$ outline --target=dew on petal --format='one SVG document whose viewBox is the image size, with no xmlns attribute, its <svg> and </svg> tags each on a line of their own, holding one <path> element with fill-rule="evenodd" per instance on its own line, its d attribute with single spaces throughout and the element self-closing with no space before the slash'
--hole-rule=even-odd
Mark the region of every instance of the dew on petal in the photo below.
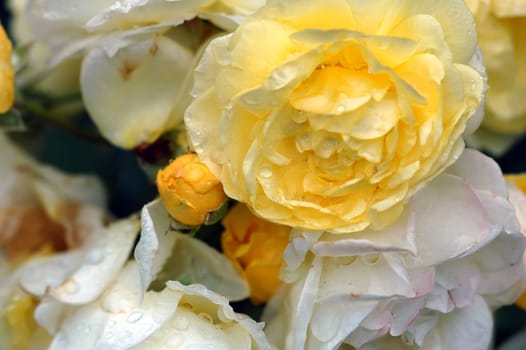
<svg viewBox="0 0 526 350">
<path fill-rule="evenodd" d="M 143 316 L 143 313 L 139 311 L 134 311 L 127 317 L 127 321 L 131 323 L 135 323 L 139 321 Z"/>
</svg>

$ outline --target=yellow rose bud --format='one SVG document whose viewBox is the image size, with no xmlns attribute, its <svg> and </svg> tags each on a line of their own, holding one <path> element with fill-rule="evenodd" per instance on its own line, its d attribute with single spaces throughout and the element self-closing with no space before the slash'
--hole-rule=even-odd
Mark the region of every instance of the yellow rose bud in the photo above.
<svg viewBox="0 0 526 350">
<path fill-rule="evenodd" d="M 10 109 L 13 103 L 14 97 L 14 70 L 11 61 L 11 56 L 12 46 L 2 26 L 0 26 L 0 113 L 3 113 Z"/>
<path fill-rule="evenodd" d="M 173 161 L 164 169 L 158 172 L 157 177 L 157 184 L 160 195 L 167 210 L 173 218 L 181 223 L 192 226 L 196 226 L 204 223 L 209 213 L 219 209 L 226 199 L 221 183 L 199 159 L 197 155 L 193 153 L 189 153 L 179 157 Z"/>
<path fill-rule="evenodd" d="M 246 204 L 258 215 L 270 221 L 307 230 L 325 230 L 335 233 L 357 232 L 366 228 L 381 229 L 391 224 L 399 217 L 408 198 L 457 159 L 464 148 L 463 133 L 477 126 L 480 114 L 478 110 L 484 93 L 485 85 L 479 57 L 476 53 L 476 31 L 472 14 L 462 0 L 389 1 L 311 0 L 290 0 L 286 1 L 269 1 L 253 15 L 249 16 L 232 34 L 216 38 L 210 42 L 196 70 L 193 94 L 195 98 L 186 111 L 185 122 L 190 144 L 220 180 L 228 196 Z"/>
<path fill-rule="evenodd" d="M 486 96 L 486 113 L 482 124 L 489 129 L 502 133 L 520 133 L 526 131 L 526 76 L 526 46 L 524 38 L 526 37 L 526 0 L 509 1 L 499 0 L 467 0 L 466 3 L 473 13 L 477 24 L 479 43 L 483 56 L 488 78 L 489 89 Z"/>
<path fill-rule="evenodd" d="M 251 298 L 254 303 L 267 302 L 282 283 L 279 278 L 279 274 L 283 260 L 283 253 L 288 243 L 290 227 L 272 223 L 257 217 L 243 204 L 236 204 L 225 217 L 222 222 L 225 227 L 225 231 L 222 236 L 222 247 L 225 255 L 231 260 L 247 282 L 250 288 Z"/>
</svg>

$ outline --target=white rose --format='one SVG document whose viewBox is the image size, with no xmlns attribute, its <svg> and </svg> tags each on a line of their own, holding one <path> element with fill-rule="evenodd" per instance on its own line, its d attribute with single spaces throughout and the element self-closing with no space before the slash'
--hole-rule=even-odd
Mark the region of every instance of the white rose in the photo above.
<svg viewBox="0 0 526 350">
<path fill-rule="evenodd" d="M 385 349 L 386 337 L 398 337 L 408 344 L 427 349 L 486 349 L 490 339 L 492 323 L 489 308 L 513 302 L 522 288 L 523 267 L 521 262 L 525 244 L 512 206 L 507 200 L 506 186 L 498 166 L 490 159 L 475 151 L 466 150 L 455 164 L 417 193 L 396 223 L 381 231 L 369 231 L 340 235 L 316 232 L 296 232 L 285 254 L 287 267 L 283 277 L 290 284 L 270 304 L 266 311 L 267 331 L 270 340 L 281 349 L 336 349 L 344 343 L 360 349 Z M 441 332 L 447 333 L 448 342 L 439 344 L 437 336 Z M 454 333 L 450 325 L 471 321 Z M 465 334 L 459 338 L 454 335 L 461 331 Z"/>
<path fill-rule="evenodd" d="M 199 54 L 199 43 L 207 38 L 203 33 L 193 32 L 182 24 L 197 17 L 213 18 L 215 23 L 227 25 L 226 29 L 234 27 L 242 17 L 257 7 L 258 1 L 220 1 L 198 0 L 171 1 L 167 0 L 122 1 L 108 0 L 88 1 L 74 0 L 65 2 L 57 0 L 27 0 L 25 18 L 18 19 L 19 23 L 28 22 L 33 30 L 34 42 L 47 48 L 52 72 L 61 68 L 68 62 L 81 59 L 80 88 L 85 106 L 101 133 L 111 142 L 121 147 L 132 148 L 144 142 L 153 142 L 164 132 L 178 126 L 182 120 L 184 110 L 189 102 L 189 92 L 194 61 Z"/>
<path fill-rule="evenodd" d="M 105 213 L 103 209 L 106 201 L 104 188 L 95 176 L 74 176 L 37 162 L 28 155 L 13 145 L 5 134 L 0 132 L 0 176 L 2 180 L 0 187 L 0 251 L 12 258 L 30 255 L 47 245 L 54 251 L 79 247 L 87 240 L 89 236 L 101 226 Z"/>
<path fill-rule="evenodd" d="M 78 251 L 84 247 L 103 226 L 106 214 L 103 208 L 105 201 L 105 194 L 101 184 L 96 178 L 89 176 L 73 176 L 39 163 L 17 148 L 10 142 L 5 134 L 0 133 L 0 176 L 2 180 L 0 187 L 0 343 L 4 348 L 34 350 L 43 348 L 49 341 L 48 333 L 31 318 L 39 300 L 28 293 L 22 282 L 28 269 L 56 255 L 78 257 Z M 53 279 L 53 275 L 38 274 L 29 279 L 28 283 L 35 285 L 43 282 L 41 278 Z M 39 271 L 48 272 L 43 265 Z M 54 275 L 55 280 L 60 276 Z"/>
<path fill-rule="evenodd" d="M 174 348 L 189 349 L 194 348 L 271 350 L 262 329 L 263 325 L 259 324 L 245 316 L 235 313 L 228 303 L 228 299 L 213 292 L 199 284 L 185 285 L 171 280 L 161 292 L 147 291 L 141 299 L 140 279 L 136 262 L 129 262 L 117 279 L 96 302 L 87 304 L 68 313 L 54 337 L 50 347 L 51 350 L 81 349 L 170 349 Z"/>
</svg>

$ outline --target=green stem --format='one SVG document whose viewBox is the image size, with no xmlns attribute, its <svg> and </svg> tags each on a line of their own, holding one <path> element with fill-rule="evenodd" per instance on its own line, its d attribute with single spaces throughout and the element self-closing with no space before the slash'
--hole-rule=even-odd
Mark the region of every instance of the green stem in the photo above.
<svg viewBox="0 0 526 350">
<path fill-rule="evenodd" d="M 75 126 L 50 113 L 44 108 L 38 104 L 33 102 L 29 100 L 19 100 L 15 102 L 15 107 L 21 111 L 25 112 L 42 120 L 49 124 L 63 129 L 75 135 L 86 139 L 92 141 L 102 143 L 106 143 L 108 142 L 98 134 L 93 133 L 82 129 Z"/>
</svg>

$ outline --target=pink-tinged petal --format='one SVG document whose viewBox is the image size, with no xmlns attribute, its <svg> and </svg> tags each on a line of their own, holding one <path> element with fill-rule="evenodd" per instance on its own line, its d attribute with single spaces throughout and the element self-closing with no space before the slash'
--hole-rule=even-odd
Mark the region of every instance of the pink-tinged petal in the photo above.
<svg viewBox="0 0 526 350">
<path fill-rule="evenodd" d="M 509 199 L 515 209 L 515 213 L 519 222 L 522 234 L 526 236 L 526 195 L 515 185 L 509 182 L 507 183 L 509 194 Z"/>
<path fill-rule="evenodd" d="M 473 299 L 477 293 L 477 288 L 481 280 L 480 271 L 477 265 L 468 263 L 460 264 L 455 264 L 455 262 L 450 262 L 437 267 L 436 278 L 436 283 L 444 288 L 444 291 L 447 295 L 452 307 L 457 308 L 461 308 L 473 304 Z"/>
<path fill-rule="evenodd" d="M 391 311 L 393 315 L 391 320 L 390 333 L 393 336 L 399 336 L 405 332 L 414 321 L 421 312 L 424 307 L 426 299 L 422 297 L 418 298 L 412 299 L 401 303 L 396 303 Z"/>
<path fill-rule="evenodd" d="M 414 201 L 418 255 L 411 262 L 416 265 L 433 265 L 450 260 L 468 253 L 481 242 L 486 240 L 492 231 L 488 215 L 484 207 L 468 185 L 460 178 L 447 174 L 443 174 L 419 192 L 415 197 Z"/>
<path fill-rule="evenodd" d="M 472 305 L 463 308 L 459 308 L 448 314 L 441 317 L 434 331 L 426 337 L 425 341 L 422 347 L 423 349 L 444 350 L 459 349 L 482 350 L 488 349 L 492 333 L 493 318 L 491 312 L 481 296 L 477 296 Z"/>
<path fill-rule="evenodd" d="M 330 350 L 338 347 L 350 333 L 356 329 L 367 315 L 375 308 L 378 303 L 377 301 L 368 301 L 356 302 L 350 297 L 346 300 L 342 300 L 336 303 L 329 302 L 316 305 L 312 318 L 310 329 L 313 335 L 308 343 L 308 349 Z"/>
<path fill-rule="evenodd" d="M 375 231 L 368 229 L 357 233 L 336 235 L 330 234 L 324 235 L 312 248 L 312 252 L 320 256 L 348 256 L 384 252 L 406 252 L 414 255 L 417 253 L 415 245 L 414 218 L 414 213 L 411 209 L 411 206 L 408 207 L 399 219 L 395 223 L 380 231 Z"/>
<path fill-rule="evenodd" d="M 492 159 L 478 151 L 471 149 L 466 149 L 455 163 L 447 169 L 447 173 L 459 176 L 469 183 L 474 189 L 487 191 L 493 193 L 497 196 L 507 198 L 506 184 L 501 171 L 497 163 Z"/>
</svg>

